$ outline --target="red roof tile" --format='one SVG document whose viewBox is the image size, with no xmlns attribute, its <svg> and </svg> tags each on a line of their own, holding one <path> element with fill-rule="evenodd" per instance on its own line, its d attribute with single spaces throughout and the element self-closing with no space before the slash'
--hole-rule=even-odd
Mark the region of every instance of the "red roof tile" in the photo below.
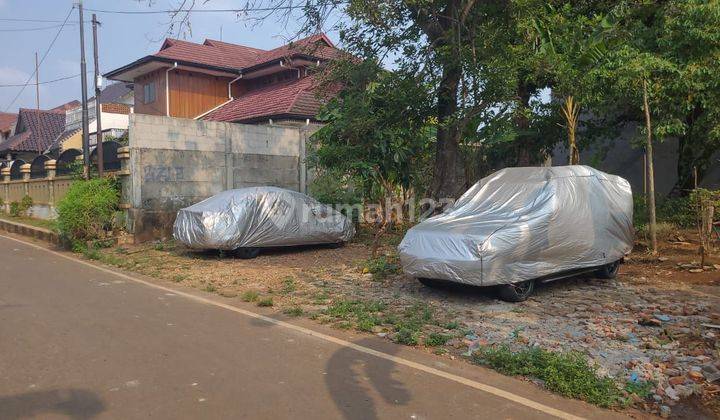
<svg viewBox="0 0 720 420">
<path fill-rule="evenodd" d="M 306 118 L 314 118 L 322 103 L 315 93 L 315 79 L 311 76 L 310 76 L 264 87 L 260 89 L 250 91 L 211 112 L 201 119 L 207 120 L 231 122 L 239 122 L 262 118 L 268 118 L 274 116 L 292 116 Z"/>
<path fill-rule="evenodd" d="M 81 102 L 77 100 L 74 100 L 58 106 L 47 111 L 50 112 L 61 112 L 63 113 L 68 110 L 76 108 L 81 106 Z"/>
<path fill-rule="evenodd" d="M 51 110 L 49 111 L 44 110 L 26 109 L 20 108 L 18 116 L 18 128 L 22 130 L 0 144 L 0 151 L 12 150 L 15 151 L 30 151 L 40 153 L 44 152 L 64 130 L 65 124 L 65 114 L 60 112 Z"/>
<path fill-rule="evenodd" d="M 15 123 L 17 119 L 18 115 L 17 114 L 7 113 L 0 112 L 0 132 L 10 131 L 12 127 Z"/>
<path fill-rule="evenodd" d="M 310 55 L 322 59 L 330 59 L 338 56 L 339 51 L 324 34 L 317 34 L 282 46 L 269 51 L 221 41 L 206 39 L 202 45 L 187 41 L 172 39 L 166 39 L 161 48 L 154 56 L 181 61 L 192 62 L 207 65 L 230 68 L 239 70 L 258 65 L 295 54 L 301 54 Z"/>
</svg>

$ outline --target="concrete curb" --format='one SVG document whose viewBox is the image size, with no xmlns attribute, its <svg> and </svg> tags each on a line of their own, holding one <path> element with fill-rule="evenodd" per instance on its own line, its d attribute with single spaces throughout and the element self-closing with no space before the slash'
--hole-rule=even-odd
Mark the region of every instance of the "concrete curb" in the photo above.
<svg viewBox="0 0 720 420">
<path fill-rule="evenodd" d="M 57 245 L 61 243 L 58 233 L 47 229 L 24 224 L 22 223 L 10 221 L 4 219 L 0 219 L 0 230 L 18 234 L 42 240 Z"/>
</svg>

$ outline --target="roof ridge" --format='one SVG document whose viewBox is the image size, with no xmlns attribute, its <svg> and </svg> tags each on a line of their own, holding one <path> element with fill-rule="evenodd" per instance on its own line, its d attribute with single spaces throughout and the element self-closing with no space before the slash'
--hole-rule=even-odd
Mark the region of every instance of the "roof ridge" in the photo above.
<svg viewBox="0 0 720 420">
<path fill-rule="evenodd" d="M 301 93 L 305 91 L 307 87 L 303 86 L 299 86 L 298 90 L 295 94 L 292 101 L 290 101 L 290 104 L 286 111 L 286 112 L 290 112 L 293 108 L 299 97 Z M 301 79 L 310 79 L 313 77 L 311 76 L 306 76 L 306 77 L 299 79 L 298 82 L 302 82 L 303 80 Z"/>
</svg>

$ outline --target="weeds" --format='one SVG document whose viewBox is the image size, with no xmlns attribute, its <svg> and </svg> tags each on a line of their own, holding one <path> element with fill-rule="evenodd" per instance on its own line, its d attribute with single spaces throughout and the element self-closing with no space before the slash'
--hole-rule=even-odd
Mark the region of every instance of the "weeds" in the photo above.
<svg viewBox="0 0 720 420">
<path fill-rule="evenodd" d="M 253 302 L 257 301 L 259 297 L 259 293 L 258 292 L 253 290 L 248 290 L 250 291 L 246 291 L 242 294 L 241 299 L 246 302 Z"/>
<path fill-rule="evenodd" d="M 285 314 L 293 317 L 299 317 L 303 315 L 304 313 L 303 309 L 297 306 L 293 307 L 292 307 L 285 310 L 284 311 Z"/>
<path fill-rule="evenodd" d="M 262 307 L 272 307 L 273 305 L 273 298 L 271 297 L 266 297 L 257 301 L 257 306 Z"/>
<path fill-rule="evenodd" d="M 431 333 L 424 341 L 425 346 L 434 347 L 445 345 L 452 337 L 452 336 L 446 334 L 436 333 Z"/>
<path fill-rule="evenodd" d="M 380 301 L 367 301 L 367 302 L 356 300 L 341 300 L 334 303 L 329 307 L 323 311 L 323 314 L 335 318 L 352 323 L 354 321 L 357 329 L 363 331 L 371 331 L 373 327 L 383 324 L 383 319 L 380 313 L 386 309 L 386 305 Z"/>
<path fill-rule="evenodd" d="M 204 290 L 207 292 L 212 292 L 210 293 L 217 291 L 217 289 L 215 285 L 211 283 L 208 283 L 205 288 Z"/>
<path fill-rule="evenodd" d="M 383 280 L 392 275 L 400 274 L 400 266 L 396 256 L 393 257 L 389 256 L 381 256 L 376 258 L 371 258 L 367 260 L 363 268 L 363 272 L 371 273 L 374 280 Z"/>
<path fill-rule="evenodd" d="M 189 276 L 181 274 L 177 274 L 173 276 L 172 279 L 174 282 L 178 283 L 186 279 Z"/>
<path fill-rule="evenodd" d="M 285 277 L 282 281 L 282 288 L 281 290 L 282 294 L 286 295 L 291 293 L 295 291 L 296 290 L 296 286 L 295 281 L 292 277 Z"/>
<path fill-rule="evenodd" d="M 556 353 L 538 348 L 531 348 L 515 352 L 504 346 L 482 348 L 472 356 L 472 362 L 479 364 L 486 365 L 506 375 L 519 375 L 537 378 L 543 381 L 548 389 L 565 396 L 582 399 L 593 404 L 603 407 L 609 407 L 617 405 L 621 400 L 621 392 L 611 379 L 599 377 L 595 369 L 591 366 L 585 356 L 577 352 L 563 353 Z"/>
</svg>

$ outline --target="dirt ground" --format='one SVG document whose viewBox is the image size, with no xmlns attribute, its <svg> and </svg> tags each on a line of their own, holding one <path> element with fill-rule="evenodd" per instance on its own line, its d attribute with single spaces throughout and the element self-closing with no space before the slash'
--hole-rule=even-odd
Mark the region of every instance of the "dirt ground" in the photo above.
<svg viewBox="0 0 720 420">
<path fill-rule="evenodd" d="M 432 289 L 400 273 L 394 251 L 401 234 L 388 235 L 377 259 L 370 259 L 369 234 L 361 233 L 355 241 L 341 248 L 312 247 L 267 250 L 254 260 L 243 260 L 219 252 L 193 252 L 171 242 L 163 242 L 106 249 L 90 254 L 90 258 L 155 277 L 265 306 L 271 306 L 288 316 L 304 316 L 342 328 L 353 328 L 406 344 L 422 346 L 442 357 L 466 357 L 479 347 L 503 345 L 513 350 L 532 347 L 561 352 L 579 351 L 596 365 L 600 374 L 614 379 L 619 384 L 648 384 L 642 395 L 630 394 L 634 407 L 665 416 L 715 417 L 720 411 L 720 257 L 716 254 L 708 257 L 704 268 L 698 265 L 697 243 L 692 232 L 683 233 L 663 242 L 659 258 L 650 256 L 640 242 L 621 268 L 618 278 L 610 281 L 583 276 L 540 285 L 532 299 L 515 304 L 498 301 L 493 290 L 462 286 Z"/>
</svg>

